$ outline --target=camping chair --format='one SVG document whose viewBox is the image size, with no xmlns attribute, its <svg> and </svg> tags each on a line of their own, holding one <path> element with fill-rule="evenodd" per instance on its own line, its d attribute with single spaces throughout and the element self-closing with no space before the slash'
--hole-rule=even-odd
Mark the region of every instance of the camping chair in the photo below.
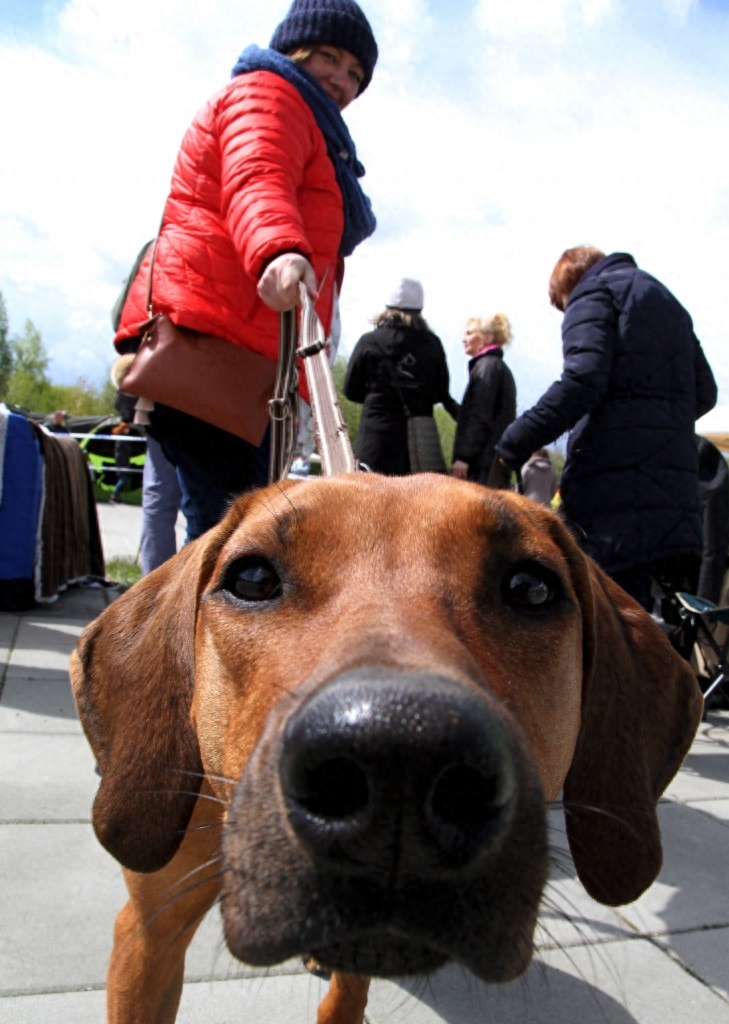
<svg viewBox="0 0 729 1024">
<path fill-rule="evenodd" d="M 699 671 L 699 679 L 706 701 L 717 689 L 722 690 L 726 697 L 729 693 L 729 606 L 721 607 L 710 601 L 682 591 L 676 591 L 673 595 L 669 595 L 668 600 L 677 612 L 677 630 L 692 638 L 698 650 L 702 664 Z"/>
<path fill-rule="evenodd" d="M 704 538 L 700 569 L 696 578 L 691 573 L 661 572 L 654 573 L 659 621 L 664 627 L 675 649 L 693 664 L 707 702 L 713 694 L 729 707 L 729 666 L 727 662 L 729 642 L 729 471 L 722 453 L 706 438 L 696 436 L 699 459 L 699 484 Z M 695 586 L 700 597 L 690 591 Z"/>
</svg>

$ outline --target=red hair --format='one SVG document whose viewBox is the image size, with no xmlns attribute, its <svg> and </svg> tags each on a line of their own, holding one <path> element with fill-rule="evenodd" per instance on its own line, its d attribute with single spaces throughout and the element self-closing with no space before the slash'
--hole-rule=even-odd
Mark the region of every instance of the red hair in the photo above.
<svg viewBox="0 0 729 1024">
<path fill-rule="evenodd" d="M 604 252 L 592 246 L 583 245 L 566 250 L 558 260 L 550 277 L 548 293 L 551 304 L 561 311 L 565 310 L 566 300 L 586 272 L 595 264 L 605 256 Z"/>
</svg>

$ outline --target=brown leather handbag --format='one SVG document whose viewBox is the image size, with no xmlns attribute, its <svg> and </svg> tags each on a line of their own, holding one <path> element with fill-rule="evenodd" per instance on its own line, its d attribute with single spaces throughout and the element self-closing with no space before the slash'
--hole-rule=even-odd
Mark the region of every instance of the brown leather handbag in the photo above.
<svg viewBox="0 0 729 1024">
<path fill-rule="evenodd" d="M 167 315 L 153 312 L 152 277 L 159 235 L 155 241 L 150 263 L 147 307 L 151 318 L 141 327 L 141 344 L 120 384 L 121 390 L 128 394 L 163 404 L 191 415 L 242 438 L 255 446 L 260 445 L 269 422 L 269 401 L 273 394 L 278 364 L 258 353 L 217 337 L 176 325 Z"/>
</svg>

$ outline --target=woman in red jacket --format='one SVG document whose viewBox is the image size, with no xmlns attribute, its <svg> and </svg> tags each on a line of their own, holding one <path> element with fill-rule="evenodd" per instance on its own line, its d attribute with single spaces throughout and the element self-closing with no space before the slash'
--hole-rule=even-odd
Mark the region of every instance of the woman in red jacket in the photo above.
<svg viewBox="0 0 729 1024">
<path fill-rule="evenodd" d="M 155 254 L 152 295 L 154 313 L 164 313 L 178 325 L 216 336 L 276 360 L 278 355 L 279 313 L 296 305 L 300 280 L 317 298 L 317 312 L 328 334 L 342 276 L 344 257 L 375 230 L 375 219 L 358 180 L 364 172 L 340 112 L 370 84 L 378 49 L 369 22 L 354 0 L 296 0 L 274 33 L 269 48 L 247 47 L 236 63 L 231 81 L 198 114 L 181 142 Z M 267 442 L 258 447 L 177 410 L 157 405 L 151 415 L 149 429 L 177 469 L 190 541 L 219 521 L 232 497 L 267 481 Z M 115 342 L 119 352 L 135 351 L 147 313 L 149 258 L 141 266 L 125 304 Z"/>
</svg>

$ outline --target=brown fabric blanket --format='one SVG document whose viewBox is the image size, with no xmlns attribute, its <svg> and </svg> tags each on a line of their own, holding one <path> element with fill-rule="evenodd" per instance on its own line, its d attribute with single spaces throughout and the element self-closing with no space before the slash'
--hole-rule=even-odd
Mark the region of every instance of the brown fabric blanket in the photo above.
<svg viewBox="0 0 729 1024">
<path fill-rule="evenodd" d="M 74 438 L 64 435 L 51 435 L 37 427 L 42 453 L 45 464 L 45 496 L 42 525 L 42 555 L 40 593 L 35 595 L 41 599 L 52 598 L 67 584 L 89 575 L 104 576 L 105 566 L 92 482 L 85 456 Z"/>
</svg>

